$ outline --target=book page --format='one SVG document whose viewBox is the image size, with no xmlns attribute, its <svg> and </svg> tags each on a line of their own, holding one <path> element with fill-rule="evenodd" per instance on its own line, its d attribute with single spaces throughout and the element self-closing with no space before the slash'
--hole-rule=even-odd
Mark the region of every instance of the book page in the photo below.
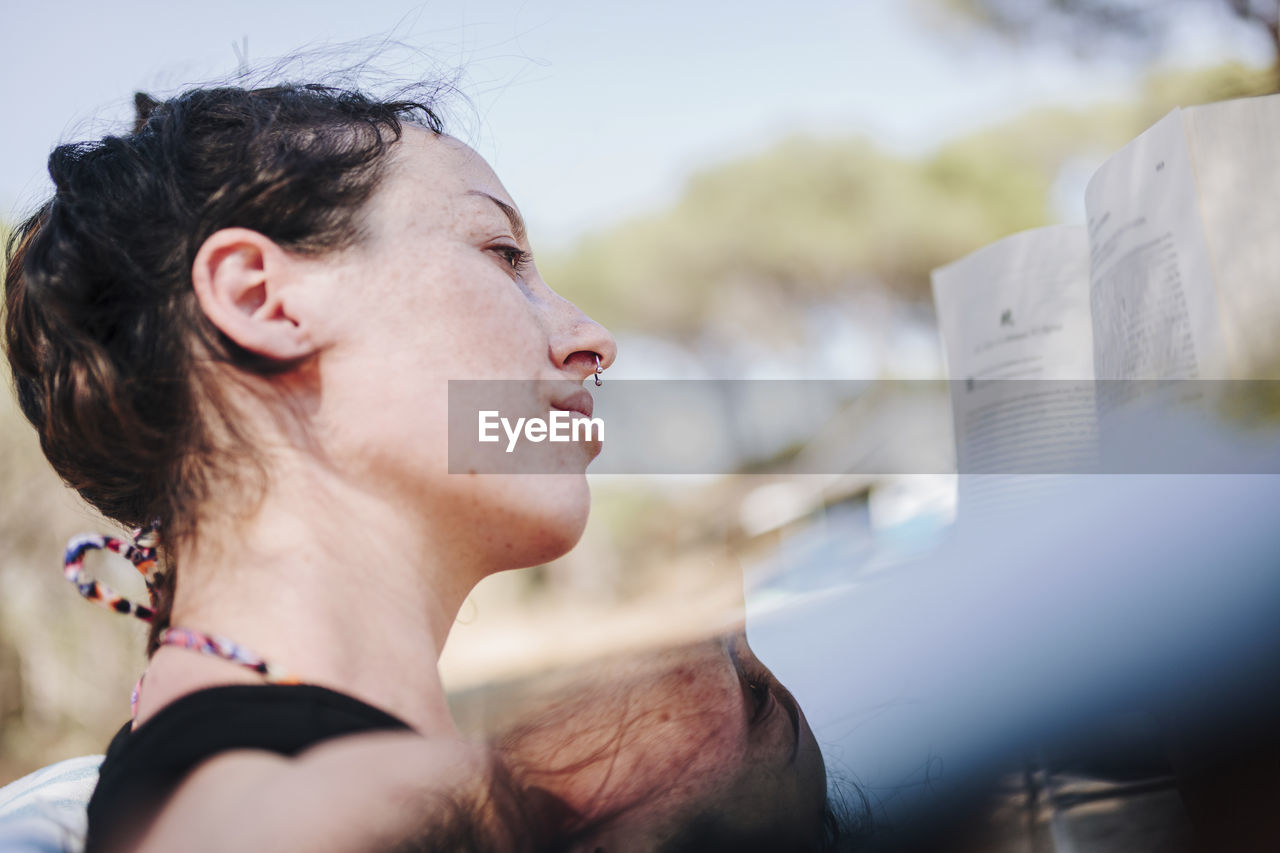
<svg viewBox="0 0 1280 853">
<path fill-rule="evenodd" d="M 1093 371 L 1086 232 L 1081 226 L 1055 226 L 1014 234 L 932 273 L 934 297 L 948 364 L 956 431 L 958 471 L 962 474 L 1053 474 L 1091 468 L 1096 452 L 1096 413 L 1091 380 Z M 965 495 L 966 486 L 980 486 L 980 481 L 962 479 L 961 502 L 974 500 Z M 1008 495 L 1008 482 L 997 489 Z"/>
<path fill-rule="evenodd" d="M 1193 107 L 1182 111 L 1199 189 L 1201 214 L 1213 266 L 1232 379 L 1280 379 L 1280 336 L 1275 331 L 1280 321 L 1280 94 Z"/>
<path fill-rule="evenodd" d="M 1180 112 L 1176 109 L 1112 157 L 1095 174 L 1086 191 L 1090 253 L 1090 299 L 1092 307 L 1094 366 L 1097 379 L 1169 379 L 1222 378 L 1226 362 L 1210 258 L 1200 214 L 1190 151 Z"/>
<path fill-rule="evenodd" d="M 991 244 L 932 272 L 933 293 L 948 364 L 948 375 L 952 380 L 1027 379 L 1090 379 L 1093 375 L 1093 351 L 1088 286 L 1088 245 L 1084 229 L 1079 226 L 1053 226 L 1018 233 Z"/>
</svg>

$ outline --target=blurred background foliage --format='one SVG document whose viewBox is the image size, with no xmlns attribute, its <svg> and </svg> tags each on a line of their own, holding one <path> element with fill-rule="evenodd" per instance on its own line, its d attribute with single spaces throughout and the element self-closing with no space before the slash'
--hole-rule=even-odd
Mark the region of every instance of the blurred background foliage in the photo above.
<svg viewBox="0 0 1280 853">
<path fill-rule="evenodd" d="M 734 304 L 821 304 L 856 291 L 876 291 L 905 302 L 929 303 L 929 271 L 1000 237 L 1062 219 L 1055 192 L 1066 168 L 1079 161 L 1097 164 L 1174 107 L 1276 91 L 1271 69 L 1231 64 L 1206 70 L 1157 73 L 1148 77 L 1136 102 L 1103 103 L 1086 109 L 1045 108 L 947 144 L 915 159 L 883 150 L 868 140 L 794 137 L 752 158 L 722 164 L 692 177 L 675 205 L 586 237 L 569 252 L 539 261 L 544 274 L 557 290 L 612 329 L 655 331 L 690 344 L 710 328 L 720 329 L 724 310 L 740 316 L 739 333 L 766 341 L 788 337 L 788 328 L 775 311 L 743 311 Z M 1068 187 L 1082 197 L 1083 185 Z"/>
<path fill-rule="evenodd" d="M 968 23 L 993 32 L 1014 44 L 1030 41 L 1068 46 L 1081 57 L 1120 53 L 1150 58 L 1165 47 L 1190 7 L 1212 7 L 1227 13 L 1268 42 L 1272 56 L 1270 91 L 1280 90 L 1280 6 L 1271 0 L 912 0 L 923 17 L 937 24 Z"/>
<path fill-rule="evenodd" d="M 816 343 L 845 338 L 852 349 L 832 349 L 826 375 L 868 378 L 897 375 L 941 376 L 942 367 L 929 305 L 929 270 L 1014 231 L 1073 218 L 1091 169 L 1172 107 L 1276 91 L 1275 68 L 1236 65 L 1152 73 L 1136 95 L 1084 108 L 1045 107 L 915 155 L 887 150 L 866 139 L 797 135 L 752 156 L 719 164 L 693 176 L 671 206 L 590 233 L 569 249 L 538 260 L 547 281 L 618 335 L 625 355 L 614 374 L 623 377 L 630 340 L 634 370 L 663 372 L 661 352 L 669 352 L 674 376 L 705 352 L 755 353 L 779 375 L 812 376 Z M 741 601 L 742 573 L 802 547 L 804 525 L 841 523 L 860 530 L 898 530 L 922 511 L 945 512 L 945 500 L 917 496 L 892 504 L 895 485 L 839 477 L 819 482 L 757 476 L 696 480 L 594 478 L 594 516 L 580 547 L 554 565 L 486 580 L 464 608 L 441 667 L 460 707 L 483 713 L 482 684 L 609 651 L 612 637 L 678 633 Z M 48 761 L 99 750 L 128 713 L 128 690 L 143 666 L 141 627 L 84 605 L 60 576 L 57 546 L 70 534 L 104 525 L 59 484 L 40 454 L 32 432 L 9 393 L 0 396 L 0 542 L 0 783 Z M 1104 4 L 1053 2 L 1033 4 L 938 0 L 929 14 L 961 15 L 1022 40 L 1049 36 L 1022 23 L 1024 6 L 1043 6 L 1063 15 Z M 141 595 L 141 583 L 102 570 L 120 587 Z M 1151 16 L 1177 3 L 1108 4 L 1109 8 L 1149 6 Z M 1159 26 L 1133 30 L 1134 41 L 1158 38 Z M 922 356 L 905 369 L 900 355 L 918 345 Z M 825 559 L 870 559 L 866 550 Z M 843 323 L 838 334 L 825 334 L 834 317 Z M 877 342 L 870 353 L 857 349 L 863 339 Z M 846 536 L 855 550 L 866 542 Z"/>
<path fill-rule="evenodd" d="M 11 392 L 7 369 L 0 368 L 6 391 L 0 397 L 0 490 L 5 495 L 4 512 L 0 513 L 0 765 L 0 783 L 54 759 L 103 751 L 105 739 L 127 716 L 129 688 L 139 671 L 139 655 L 145 635 L 141 624 L 117 617 L 103 609 L 95 614 L 60 576 L 59 545 L 76 532 L 109 528 L 62 484 L 42 457 L 34 432 L 21 414 Z M 111 572 L 101 576 L 116 588 L 133 589 L 128 578 Z"/>
</svg>

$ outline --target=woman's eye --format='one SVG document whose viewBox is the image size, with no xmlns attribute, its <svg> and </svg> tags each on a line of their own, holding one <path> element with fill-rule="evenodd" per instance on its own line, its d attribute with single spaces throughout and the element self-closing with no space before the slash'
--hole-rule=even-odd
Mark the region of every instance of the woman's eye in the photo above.
<svg viewBox="0 0 1280 853">
<path fill-rule="evenodd" d="M 492 248 L 497 253 L 515 273 L 519 274 L 525 271 L 532 259 L 531 253 L 515 246 L 501 245 Z"/>
<path fill-rule="evenodd" d="M 753 704 L 752 721 L 757 721 L 765 715 L 772 705 L 772 692 L 764 681 L 752 679 L 748 683 L 747 687 Z"/>
<path fill-rule="evenodd" d="M 774 694 L 770 686 L 771 678 L 767 672 L 758 671 L 756 667 L 746 668 L 733 642 L 729 641 L 725 646 L 740 680 L 744 697 L 750 706 L 747 712 L 749 724 L 755 725 L 767 717 L 776 704 Z"/>
</svg>

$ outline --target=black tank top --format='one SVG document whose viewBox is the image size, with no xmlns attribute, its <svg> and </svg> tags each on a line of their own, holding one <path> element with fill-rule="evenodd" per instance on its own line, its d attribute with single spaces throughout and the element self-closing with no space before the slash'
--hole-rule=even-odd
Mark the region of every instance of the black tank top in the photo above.
<svg viewBox="0 0 1280 853">
<path fill-rule="evenodd" d="M 127 723 L 112 740 L 100 769 L 99 780 L 89 804 L 86 853 L 108 849 L 202 761 L 222 752 L 238 749 L 259 749 L 291 757 L 325 740 L 356 733 L 409 729 L 408 725 L 396 717 L 342 693 L 312 685 L 265 685 L 220 686 L 201 690 L 173 701 L 133 732 Z"/>
</svg>

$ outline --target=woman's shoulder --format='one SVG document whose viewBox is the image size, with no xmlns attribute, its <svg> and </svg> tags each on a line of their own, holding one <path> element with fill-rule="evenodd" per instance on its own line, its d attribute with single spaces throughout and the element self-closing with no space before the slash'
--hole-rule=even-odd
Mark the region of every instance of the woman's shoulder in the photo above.
<svg viewBox="0 0 1280 853">
<path fill-rule="evenodd" d="M 253 751 L 265 757 L 292 757 L 334 738 L 377 732 L 410 732 L 409 726 L 395 716 L 351 696 L 316 685 L 225 685 L 200 689 L 172 701 L 136 729 L 126 724 L 110 743 L 89 808 L 89 834 L 91 843 L 124 816 L 139 811 L 141 804 L 156 803 L 176 789 L 192 771 L 223 754 Z"/>
<path fill-rule="evenodd" d="M 129 850 L 139 853 L 179 849 L 193 853 L 253 850 L 331 850 L 338 853 L 413 849 L 417 850 L 504 849 L 508 846 L 469 842 L 492 837 L 491 816 L 486 808 L 490 783 L 488 752 L 478 745 L 456 740 L 423 737 L 414 733 L 381 731 L 329 740 L 292 758 L 256 751 L 230 751 L 207 760 L 185 778 L 159 808 L 144 818 Z"/>
</svg>

